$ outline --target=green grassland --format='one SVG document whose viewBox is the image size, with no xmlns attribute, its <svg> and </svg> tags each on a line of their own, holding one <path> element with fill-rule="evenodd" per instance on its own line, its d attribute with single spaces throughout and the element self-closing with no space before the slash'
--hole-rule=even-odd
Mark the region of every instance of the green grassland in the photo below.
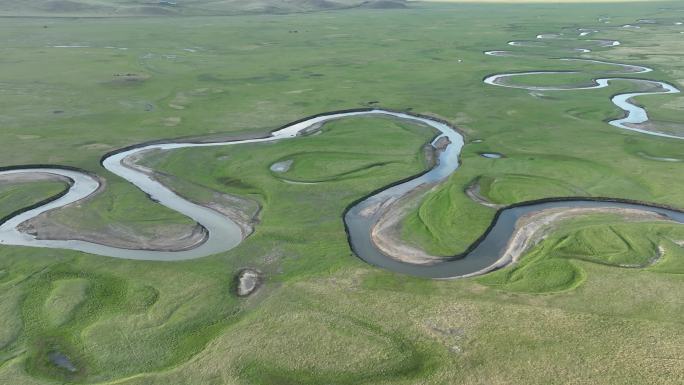
<svg viewBox="0 0 684 385">
<path fill-rule="evenodd" d="M 60 193 L 67 188 L 66 183 L 54 182 L 49 182 L 44 181 L 40 182 L 24 182 L 18 183 L 0 182 L 0 201 L 2 204 L 0 207 L 0 218 L 3 218 L 21 209 L 35 204 Z"/>
<path fill-rule="evenodd" d="M 374 190 L 427 168 L 422 146 L 436 134 L 427 128 L 384 118 L 365 117 L 326 123 L 321 134 L 272 143 L 152 153 L 143 163 L 178 178 L 173 187 L 191 199 L 203 200 L 213 190 L 245 197 L 261 205 L 256 231 L 234 250 L 197 260 L 161 263 L 112 259 L 70 251 L 2 246 L 0 254 L 0 383 L 15 384 L 430 384 L 678 384 L 684 382 L 682 325 L 684 256 L 680 246 L 684 229 L 659 222 L 627 222 L 605 214 L 565 221 L 516 265 L 476 279 L 432 281 L 390 273 L 364 264 L 349 249 L 341 216 L 345 206 Z M 52 163 L 84 168 L 107 178 L 107 190 L 90 202 L 57 213 L 64 224 L 98 229 L 112 222 L 142 232 L 168 224 L 190 224 L 188 219 L 149 201 L 143 193 L 107 172 L 98 163 L 103 153 L 126 145 L 163 138 L 235 135 L 266 132 L 286 123 L 318 112 L 373 105 L 439 116 L 458 126 L 466 135 L 461 167 L 443 186 L 427 196 L 404 223 L 404 238 L 430 251 L 449 254 L 462 251 L 487 228 L 495 211 L 471 201 L 462 191 L 477 179 L 485 196 L 501 205 L 553 196 L 613 196 L 683 207 L 684 164 L 647 157 L 681 157 L 681 142 L 621 131 L 603 122 L 621 114 L 609 100 L 612 94 L 634 90 L 634 85 L 619 82 L 606 89 L 529 95 L 529 91 L 487 86 L 480 80 L 491 73 L 538 70 L 584 70 L 560 81 L 577 82 L 617 68 L 547 59 L 569 56 L 570 42 L 539 48 L 509 47 L 505 42 L 569 28 L 596 27 L 603 30 L 591 38 L 618 38 L 624 45 L 614 48 L 593 48 L 592 58 L 653 66 L 655 71 L 641 76 L 681 85 L 684 76 L 678 55 L 682 37 L 673 22 L 684 18 L 674 3 L 647 2 L 617 8 L 612 4 L 548 5 L 417 4 L 399 11 L 361 9 L 311 14 L 107 19 L 7 18 L 0 25 L 0 144 L 0 165 Z M 0 210 L 7 213 L 61 191 L 63 185 L 2 185 Z M 655 121 L 681 122 L 681 96 L 640 97 Z M 266 284 L 253 296 L 238 299 L 231 290 L 235 273 L 246 266 L 264 271 Z M 614 26 L 647 17 L 663 21 L 638 31 L 603 28 L 596 15 L 611 15 Z M 56 352 L 67 355 L 78 370 L 68 371 L 48 360 Z M 509 49 L 526 55 L 511 57 L 484 57 L 482 50 Z M 292 159 L 289 171 L 275 174 L 270 165 Z M 501 152 L 506 158 L 484 159 L 479 152 Z M 663 248 L 658 263 L 647 265 Z"/>
<path fill-rule="evenodd" d="M 279 204 L 274 199 L 285 190 L 293 189 L 296 196 L 307 190 L 326 189 L 331 194 L 336 193 L 349 194 L 334 183 L 353 178 L 352 184 L 364 192 L 378 183 L 374 181 L 379 174 L 390 173 L 394 175 L 409 176 L 420 172 L 427 168 L 422 147 L 437 133 L 428 127 L 409 124 L 392 119 L 362 117 L 334 121 L 325 125 L 322 134 L 267 144 L 255 144 L 214 148 L 194 148 L 159 152 L 144 159 L 142 164 L 173 175 L 181 175 L 189 181 L 214 189 L 243 195 L 252 194 L 260 196 L 262 201 L 272 201 L 270 205 Z M 293 160 L 290 170 L 283 173 L 268 172 L 270 165 L 285 160 Z M 293 181 L 317 184 L 311 187 L 305 186 L 298 187 L 283 183 L 282 179 Z M 196 164 L 204 164 L 207 168 L 201 173 L 196 172 Z M 291 198 L 282 200 L 286 204 Z M 390 178 L 385 184 L 392 182 Z"/>
<path fill-rule="evenodd" d="M 107 188 L 97 199 L 88 201 L 81 205 L 73 206 L 67 209 L 54 212 L 51 216 L 50 222 L 79 231 L 96 231 L 105 232 L 115 224 L 124 224 L 123 229 L 133 229 L 136 234 L 148 237 L 154 236 L 159 228 L 165 228 L 170 230 L 172 226 L 180 231 L 191 228 L 194 224 L 193 220 L 166 209 L 160 205 L 152 204 L 149 208 L 147 198 L 143 192 L 128 188 L 124 183 L 111 183 Z"/>
<path fill-rule="evenodd" d="M 633 268 L 645 268 L 677 274 L 683 273 L 681 260 L 682 252 L 681 247 L 675 242 L 684 238 L 683 229 L 670 223 L 655 222 L 651 223 L 625 223 L 619 216 L 603 215 L 589 215 L 582 218 L 565 221 L 559 230 L 530 251 L 523 262 L 512 268 L 501 270 L 480 278 L 480 282 L 509 290 L 525 292 L 545 292 L 571 289 L 582 283 L 586 275 L 584 269 L 572 261 L 583 261 L 626 269 Z"/>
</svg>

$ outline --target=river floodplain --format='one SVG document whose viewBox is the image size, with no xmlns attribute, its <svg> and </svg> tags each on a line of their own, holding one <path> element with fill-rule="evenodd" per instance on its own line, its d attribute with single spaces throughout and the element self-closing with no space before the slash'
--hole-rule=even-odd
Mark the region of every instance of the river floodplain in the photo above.
<svg viewBox="0 0 684 385">
<path fill-rule="evenodd" d="M 0 383 L 41 383 L 63 382 L 135 384 L 173 383 L 316 384 L 513 383 L 544 384 L 590 378 L 599 383 L 681 383 L 680 357 L 684 338 L 679 330 L 684 264 L 682 227 L 656 214 L 587 210 L 551 223 L 513 265 L 481 277 L 447 281 L 423 279 L 370 266 L 358 258 L 349 246 L 342 215 L 355 201 L 434 167 L 435 153 L 428 145 L 437 133 L 427 127 L 393 119 L 366 116 L 332 121 L 319 128 L 323 133 L 274 142 L 149 152 L 137 162 L 154 170 L 166 186 L 195 204 L 241 209 L 222 213 L 249 222 L 252 232 L 234 248 L 195 260 L 164 262 L 118 259 L 70 250 L 11 246 L 0 246 L 1 280 Z M 75 233 L 111 231 L 112 237 L 140 234 L 139 242 L 176 228 L 178 234 L 192 232 L 194 221 L 149 199 L 145 193 L 100 165 L 102 154 L 137 143 L 178 138 L 187 142 L 215 142 L 265 136 L 284 124 L 317 113 L 353 108 L 380 108 L 430 116 L 459 129 L 464 138 L 459 169 L 409 203 L 396 233 L 403 242 L 435 255 L 458 255 L 488 230 L 498 207 L 551 197 L 612 197 L 681 208 L 680 176 L 681 140 L 622 129 L 607 123 L 624 118 L 624 110 L 611 101 L 614 95 L 654 91 L 653 86 L 632 81 L 612 81 L 603 88 L 568 91 L 536 90 L 496 87 L 481 81 L 492 74 L 532 71 L 579 71 L 573 74 L 527 78 L 536 86 L 578 85 L 596 78 L 639 77 L 681 87 L 684 70 L 671 56 L 681 50 L 681 15 L 667 3 L 634 3 L 628 8 L 602 4 L 534 6 L 422 4 L 402 11 L 349 10 L 309 15 L 214 17 L 87 20 L 51 19 L 6 19 L 3 25 L 2 95 L 2 165 L 58 165 L 78 168 L 107 181 L 104 189 L 91 199 L 54 212 L 49 220 Z M 70 181 L 50 178 L 32 181 L 2 181 L 2 210 L 8 214 L 64 192 Z M 639 129 L 681 135 L 681 95 L 636 96 L 631 103 L 648 111 L 648 126 Z M 235 281 L 245 271 L 258 271 L 260 287 L 246 298 L 236 296 Z M 604 63 L 556 60 L 573 57 L 653 68 L 650 73 L 613 74 L 621 69 Z M 549 210 L 540 217 L 526 217 L 534 225 L 560 214 Z M 507 41 L 541 41 L 540 47 L 510 46 Z M 273 164 L 293 161 L 283 172 L 270 170 Z M 586 44 L 569 39 L 591 30 Z M 480 202 L 464 192 L 477 184 Z M 479 155 L 501 153 L 506 158 L 492 159 Z M 498 49 L 511 55 L 483 55 Z M 567 351 L 582 352 L 581 361 Z M 621 41 L 619 47 L 599 41 Z M 644 17 L 657 23 L 637 23 Z"/>
</svg>

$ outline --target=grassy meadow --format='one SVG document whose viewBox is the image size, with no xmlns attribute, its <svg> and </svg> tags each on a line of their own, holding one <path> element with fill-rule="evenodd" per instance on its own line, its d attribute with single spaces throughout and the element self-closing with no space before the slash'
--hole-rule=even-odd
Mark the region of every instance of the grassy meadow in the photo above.
<svg viewBox="0 0 684 385">
<path fill-rule="evenodd" d="M 64 191 L 67 186 L 63 183 L 58 182 L 40 181 L 34 181 L 30 182 L 22 182 L 4 183 L 0 182 L 0 200 L 3 204 L 0 207 L 0 218 L 4 218 L 21 209 L 30 206 L 50 197 L 54 196 Z"/>
<path fill-rule="evenodd" d="M 341 215 L 347 205 L 374 190 L 427 168 L 423 146 L 436 134 L 428 128 L 386 118 L 363 117 L 332 122 L 323 126 L 323 133 L 275 143 L 155 152 L 141 162 L 177 178 L 177 192 L 199 201 L 215 191 L 244 197 L 260 206 L 255 232 L 234 250 L 192 261 L 156 262 L 122 260 L 63 250 L 1 246 L 0 260 L 0 384 L 274 384 L 680 384 L 684 382 L 682 317 L 684 310 L 684 229 L 661 222 L 626 222 L 612 215 L 593 215 L 567 221 L 527 253 L 518 264 L 478 278 L 433 282 L 369 267 L 355 257 L 348 246 Z M 144 194 L 100 167 L 102 154 L 127 145 L 164 138 L 228 136 L 267 132 L 296 119 L 325 111 L 374 106 L 434 115 L 459 126 L 466 138 L 461 167 L 447 182 L 427 195 L 403 223 L 403 238 L 433 253 L 454 254 L 466 249 L 490 224 L 495 212 L 470 200 L 462 191 L 477 179 L 483 196 L 500 205 L 558 196 L 598 196 L 628 198 L 684 207 L 684 142 L 621 131 L 605 122 L 622 114 L 610 101 L 611 95 L 636 89 L 632 83 L 616 82 L 604 90 L 537 92 L 484 85 L 482 79 L 492 73 L 541 70 L 580 71 L 567 75 L 515 78 L 521 85 L 581 84 L 618 68 L 609 65 L 554 60 L 577 55 L 572 48 L 592 48 L 583 57 L 651 66 L 654 73 L 619 76 L 663 80 L 684 88 L 684 68 L 680 59 L 683 13 L 675 1 L 616 4 L 411 4 L 407 9 L 387 10 L 360 9 L 281 15 L 107 18 L 4 17 L 0 26 L 0 165 L 55 164 L 82 168 L 107 178 L 107 190 L 88 202 L 58 211 L 53 219 L 76 229 L 101 229 L 113 223 L 143 234 L 170 226 L 192 226 L 191 220 L 148 200 Z M 0 217 L 63 190 L 62 183 L 0 183 Z M 674 132 L 681 129 L 684 96 L 666 95 L 640 98 L 656 126 Z M 543 47 L 510 47 L 509 40 L 533 40 L 538 33 L 577 34 L 576 28 L 598 29 L 589 39 L 618 39 L 624 44 L 611 49 L 584 42 L 544 40 Z M 249 298 L 238 298 L 232 290 L 234 275 L 247 266 L 265 274 L 265 285 Z M 643 18 L 659 21 L 636 30 L 615 27 Z M 54 354 L 67 355 L 74 370 L 53 364 Z M 484 56 L 483 50 L 511 50 L 515 57 Z M 270 171 L 271 164 L 292 160 L 286 172 Z M 502 152 L 503 159 L 483 159 L 481 152 Z M 610 15 L 610 25 L 596 20 Z"/>
</svg>

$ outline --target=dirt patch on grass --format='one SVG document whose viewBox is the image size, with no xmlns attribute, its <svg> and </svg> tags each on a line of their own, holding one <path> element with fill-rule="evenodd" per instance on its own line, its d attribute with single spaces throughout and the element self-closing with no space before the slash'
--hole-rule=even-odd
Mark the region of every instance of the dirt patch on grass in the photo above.
<svg viewBox="0 0 684 385">
<path fill-rule="evenodd" d="M 644 130 L 651 132 L 658 133 L 663 133 L 680 137 L 684 138 L 684 124 L 680 123 L 672 122 L 665 122 L 661 121 L 655 122 L 649 120 L 648 122 L 637 124 L 633 124 L 627 123 L 626 125 L 629 127 Z"/>
<path fill-rule="evenodd" d="M 139 84 L 144 82 L 151 78 L 151 76 L 147 74 L 143 73 L 117 73 L 113 75 L 112 74 L 112 78 L 109 83 L 116 84 Z"/>
<path fill-rule="evenodd" d="M 19 134 L 21 135 L 16 135 L 17 138 L 23 140 L 29 140 L 42 138 L 40 136 L 36 135 L 25 135 Z"/>
<path fill-rule="evenodd" d="M 374 210 L 381 210 L 382 213 L 378 221 L 371 231 L 371 238 L 373 242 L 384 254 L 400 261 L 420 265 L 427 265 L 437 263 L 444 260 L 442 257 L 431 255 L 420 249 L 404 242 L 401 238 L 402 221 L 406 216 L 410 212 L 416 207 L 419 202 L 419 196 L 429 189 L 430 186 L 420 186 L 398 200 L 384 203 Z"/>
<path fill-rule="evenodd" d="M 165 225 L 151 230 L 151 235 L 142 235 L 135 229 L 127 226 L 114 223 L 95 230 L 74 229 L 53 219 L 52 212 L 47 212 L 20 225 L 19 230 L 34 236 L 38 239 L 55 240 L 78 240 L 126 249 L 143 250 L 178 251 L 192 249 L 203 243 L 209 237 L 206 229 L 199 225 L 192 226 L 182 225 Z"/>
<path fill-rule="evenodd" d="M 42 173 L 29 172 L 25 173 L 9 174 L 0 175 L 0 185 L 5 184 L 25 183 L 36 182 L 60 182 L 66 184 L 71 184 L 71 181 L 67 178 L 63 176 L 54 174 L 46 173 Z"/>
<path fill-rule="evenodd" d="M 113 146 L 105 143 L 87 143 L 89 144 L 84 144 L 78 147 L 85 150 L 111 150 Z"/>
<path fill-rule="evenodd" d="M 504 207 L 504 205 L 495 203 L 491 201 L 487 198 L 481 195 L 481 191 L 479 178 L 476 179 L 467 186 L 465 190 L 466 195 L 475 202 L 487 207 L 498 209 Z"/>
<path fill-rule="evenodd" d="M 181 110 L 185 109 L 187 105 L 191 104 L 191 99 L 189 94 L 185 92 L 177 92 L 175 96 L 169 103 L 169 107 L 177 110 Z"/>
<path fill-rule="evenodd" d="M 166 117 L 168 118 L 163 118 L 162 121 L 163 125 L 168 127 L 172 127 L 176 126 L 181 123 L 181 118 L 179 117 Z"/>
<path fill-rule="evenodd" d="M 252 294 L 262 285 L 263 281 L 263 277 L 262 273 L 254 269 L 247 268 L 240 271 L 235 278 L 235 291 L 238 297 L 244 297 L 248 296 Z"/>
<path fill-rule="evenodd" d="M 451 143 L 450 139 L 447 136 L 443 136 L 436 140 L 432 146 L 438 151 L 436 152 L 441 152 L 445 150 Z"/>
</svg>

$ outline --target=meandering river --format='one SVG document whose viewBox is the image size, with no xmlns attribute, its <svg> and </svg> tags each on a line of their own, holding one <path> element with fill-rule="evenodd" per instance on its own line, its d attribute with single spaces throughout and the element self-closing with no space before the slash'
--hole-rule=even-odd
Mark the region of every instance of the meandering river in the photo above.
<svg viewBox="0 0 684 385">
<path fill-rule="evenodd" d="M 577 71 L 529 71 L 527 72 L 506 73 L 490 75 L 483 80 L 485 84 L 503 87 L 523 89 L 534 91 L 562 91 L 598 89 L 608 87 L 610 82 L 621 81 L 645 84 L 656 90 L 654 91 L 634 92 L 619 94 L 612 97 L 612 102 L 626 113 L 624 117 L 610 121 L 609 124 L 619 128 L 651 135 L 675 139 L 684 139 L 683 137 L 655 131 L 642 129 L 634 126 L 648 122 L 649 118 L 646 109 L 632 103 L 632 99 L 640 96 L 660 94 L 671 94 L 681 92 L 674 85 L 660 81 L 619 77 L 598 78 L 593 80 L 592 85 L 584 86 L 567 86 L 563 87 L 553 86 L 533 86 L 507 83 L 507 80 L 516 77 L 556 74 L 568 74 L 577 73 Z M 572 60 L 615 65 L 625 69 L 624 74 L 639 74 L 651 72 L 651 68 L 635 65 L 585 59 L 566 58 L 558 60 Z"/>
<path fill-rule="evenodd" d="M 434 167 L 420 175 L 384 189 L 358 202 L 344 213 L 344 220 L 351 247 L 360 258 L 373 265 L 396 272 L 432 278 L 454 278 L 480 274 L 505 265 L 510 262 L 503 254 L 515 230 L 517 219 L 526 214 L 552 208 L 591 208 L 602 207 L 634 209 L 655 213 L 684 224 L 684 213 L 670 209 L 609 199 L 599 200 L 579 199 L 548 202 L 534 202 L 500 210 L 488 232 L 465 253 L 430 265 L 418 265 L 401 261 L 380 251 L 371 238 L 371 232 L 382 214 L 397 200 L 422 185 L 433 185 L 446 179 L 457 170 L 460 164 L 459 156 L 464 144 L 464 137 L 447 123 L 433 118 L 380 109 L 366 109 L 322 114 L 285 126 L 266 137 L 210 143 L 178 142 L 146 144 L 129 148 L 106 155 L 102 160 L 103 167 L 126 180 L 147 194 L 153 200 L 194 220 L 206 229 L 208 235 L 204 242 L 188 250 L 168 251 L 124 249 L 80 240 L 52 240 L 40 239 L 19 230 L 21 224 L 44 213 L 93 197 L 101 187 L 97 177 L 86 172 L 60 167 L 44 167 L 5 169 L 0 175 L 40 173 L 58 175 L 71 181 L 67 192 L 51 201 L 16 214 L 0 224 L 0 244 L 74 250 L 117 258 L 166 261 L 193 259 L 226 251 L 237 246 L 242 240 L 241 228 L 228 217 L 214 210 L 194 203 L 180 196 L 133 163 L 123 161 L 151 150 L 168 150 L 196 147 L 231 146 L 293 139 L 312 127 L 334 120 L 357 116 L 383 116 L 421 124 L 434 128 L 440 133 L 431 144 L 436 147 L 437 142 L 449 144 L 439 146 L 439 158 Z M 632 98 L 644 95 L 680 92 L 676 87 L 660 81 L 613 77 L 595 79 L 591 86 L 565 87 L 526 86 L 508 83 L 511 77 L 568 72 L 531 71 L 523 73 L 509 73 L 490 75 L 483 82 L 489 85 L 540 91 L 586 90 L 606 87 L 613 81 L 646 82 L 655 91 L 626 93 L 614 96 L 611 101 L 625 112 L 625 117 L 609 122 L 613 126 L 650 135 L 681 139 L 676 136 L 641 129 L 633 126 L 649 121 L 646 109 L 631 103 Z M 644 73 L 652 71 L 648 67 L 576 58 L 564 59 L 619 65 L 625 73 Z M 596 40 L 603 46 L 616 46 L 620 42 L 607 40 Z M 509 51 L 485 51 L 486 55 L 507 56 Z M 511 46 L 524 45 L 516 42 L 508 42 Z"/>
</svg>

